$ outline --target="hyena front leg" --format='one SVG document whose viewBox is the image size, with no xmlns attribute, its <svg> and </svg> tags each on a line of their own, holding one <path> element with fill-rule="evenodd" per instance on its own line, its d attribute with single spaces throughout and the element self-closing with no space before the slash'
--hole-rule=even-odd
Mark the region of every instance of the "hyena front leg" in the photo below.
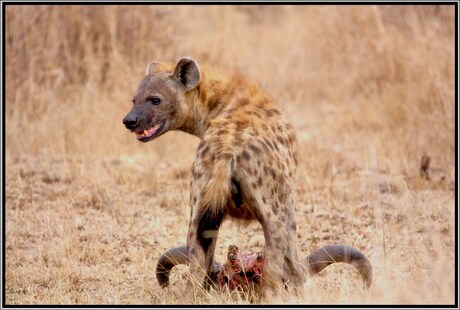
<svg viewBox="0 0 460 310">
<path fill-rule="evenodd" d="M 191 278 L 188 282 L 186 291 L 188 295 L 193 289 L 194 284 L 202 285 L 207 290 L 209 289 L 210 285 L 209 277 L 213 271 L 214 265 L 214 254 L 218 235 L 218 231 L 223 217 L 221 213 L 216 213 L 211 211 L 207 208 L 199 205 L 196 205 L 192 211 L 191 219 L 187 241 L 188 254 L 190 258 L 190 270 Z"/>
</svg>

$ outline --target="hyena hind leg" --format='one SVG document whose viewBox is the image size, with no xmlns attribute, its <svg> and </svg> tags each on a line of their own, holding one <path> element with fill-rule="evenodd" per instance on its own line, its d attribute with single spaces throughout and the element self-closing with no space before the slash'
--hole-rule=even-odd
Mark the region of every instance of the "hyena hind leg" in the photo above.
<svg viewBox="0 0 460 310">
<path fill-rule="evenodd" d="M 283 277 L 286 284 L 289 288 L 294 288 L 297 293 L 301 293 L 304 285 L 306 270 L 298 258 L 298 253 L 297 248 L 298 244 L 297 229 L 293 210 L 288 209 L 286 213 L 287 217 L 285 228 L 288 236 L 287 241 L 287 246 L 286 253 L 284 259 L 284 270 Z"/>
<path fill-rule="evenodd" d="M 265 240 L 265 254 L 264 277 L 264 287 L 265 285 L 264 295 L 278 295 L 277 291 L 284 289 L 283 278 L 283 270 L 284 258 L 287 248 L 287 243 L 288 235 L 285 229 L 285 222 L 282 221 L 282 218 L 272 213 L 268 213 L 261 216 L 260 222 L 262 226 Z"/>
</svg>

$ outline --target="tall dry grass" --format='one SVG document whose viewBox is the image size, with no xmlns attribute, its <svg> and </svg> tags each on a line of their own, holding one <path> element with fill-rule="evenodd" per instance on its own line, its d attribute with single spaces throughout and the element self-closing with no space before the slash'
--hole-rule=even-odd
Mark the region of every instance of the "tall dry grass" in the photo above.
<svg viewBox="0 0 460 310">
<path fill-rule="evenodd" d="M 454 7 L 437 5 L 281 6 L 205 6 L 33 5 L 6 5 L 6 87 L 7 303 L 186 303 L 178 296 L 184 275 L 179 272 L 176 278 L 177 287 L 162 292 L 153 281 L 154 263 L 164 249 L 184 243 L 186 233 L 189 169 L 198 140 L 181 133 L 170 133 L 147 145 L 136 143 L 120 122 L 130 107 L 130 101 L 149 60 L 174 61 L 187 54 L 199 61 L 242 71 L 254 79 L 277 100 L 290 117 L 298 133 L 300 150 L 298 214 L 301 253 L 305 254 L 327 242 L 349 243 L 369 254 L 375 270 L 375 283 L 370 293 L 356 288 L 359 281 L 345 280 L 354 273 L 341 266 L 331 268 L 324 277 L 307 282 L 305 298 L 290 302 L 298 303 L 453 303 L 455 142 L 454 103 Z M 226 244 L 235 242 L 251 251 L 264 246 L 258 225 L 239 229 L 225 224 L 219 242 L 218 257 L 223 260 Z M 419 177 L 420 158 L 425 154 L 431 158 L 430 181 Z M 228 294 L 207 297 L 198 303 L 233 302 Z"/>
</svg>

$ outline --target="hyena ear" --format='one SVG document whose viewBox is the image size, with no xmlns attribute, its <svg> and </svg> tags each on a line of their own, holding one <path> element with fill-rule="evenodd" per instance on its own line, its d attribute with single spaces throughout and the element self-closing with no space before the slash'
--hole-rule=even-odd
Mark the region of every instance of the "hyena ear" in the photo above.
<svg viewBox="0 0 460 310">
<path fill-rule="evenodd" d="M 185 88 L 187 92 L 192 89 L 198 85 L 200 81 L 200 71 L 198 65 L 195 60 L 188 58 L 183 58 L 178 61 L 175 67 L 173 73 L 173 78 L 180 82 Z"/>
<path fill-rule="evenodd" d="M 154 72 L 155 68 L 159 65 L 158 64 L 157 62 L 153 62 L 149 63 L 146 69 L 146 74 L 150 74 Z"/>
</svg>

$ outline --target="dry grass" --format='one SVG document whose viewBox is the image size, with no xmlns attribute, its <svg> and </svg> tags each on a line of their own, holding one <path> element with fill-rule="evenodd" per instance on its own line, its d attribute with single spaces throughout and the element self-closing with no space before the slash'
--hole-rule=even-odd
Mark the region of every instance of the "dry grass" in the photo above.
<svg viewBox="0 0 460 310">
<path fill-rule="evenodd" d="M 364 290 L 354 270 L 340 264 L 307 281 L 303 298 L 279 302 L 315 304 L 454 304 L 454 169 L 454 6 L 138 6 L 6 6 L 6 304 L 105 304 L 248 303 L 247 299 L 213 292 L 189 301 L 182 298 L 187 268 L 177 268 L 172 279 L 173 287 L 162 291 L 156 283 L 154 270 L 157 259 L 165 249 L 185 243 L 189 209 L 189 169 L 198 140 L 183 133 L 170 133 L 149 144 L 139 144 L 121 123 L 147 63 L 154 59 L 172 61 L 189 54 L 197 60 L 243 71 L 261 84 L 284 108 L 298 132 L 300 151 L 298 201 L 296 207 L 302 256 L 328 243 L 346 243 L 367 253 L 374 267 L 374 283 L 370 291 Z M 264 243 L 259 225 L 236 228 L 225 222 L 218 241 L 217 260 L 223 262 L 227 246 L 233 243 L 245 250 L 261 250 Z M 431 157 L 429 181 L 419 176 L 420 158 L 425 154 Z"/>
</svg>

